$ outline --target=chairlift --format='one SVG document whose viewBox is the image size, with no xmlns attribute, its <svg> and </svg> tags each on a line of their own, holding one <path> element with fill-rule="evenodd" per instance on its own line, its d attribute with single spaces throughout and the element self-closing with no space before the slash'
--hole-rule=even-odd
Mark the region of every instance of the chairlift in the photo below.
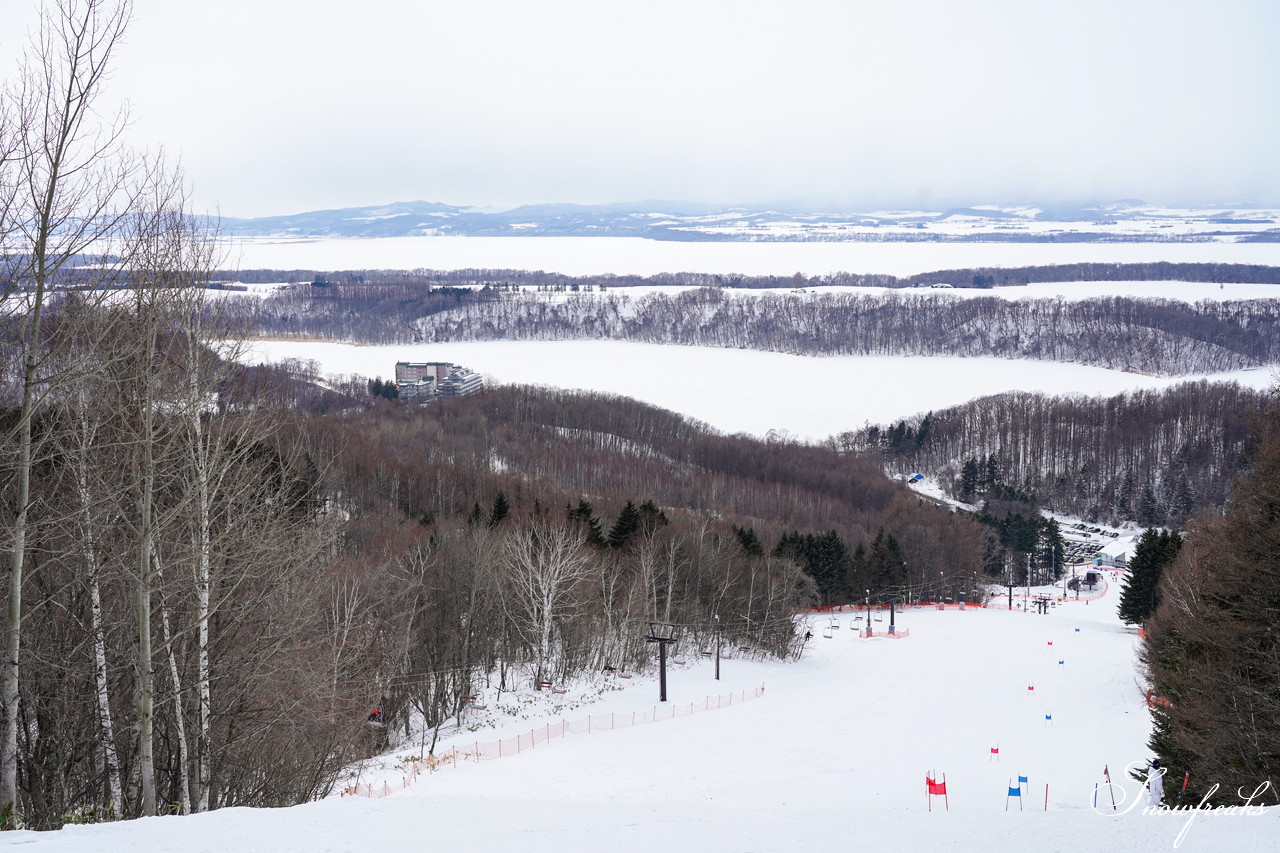
<svg viewBox="0 0 1280 853">
<path fill-rule="evenodd" d="M 706 650 L 701 652 L 702 657 L 707 658 L 711 658 L 713 655 L 713 651 Z"/>
<path fill-rule="evenodd" d="M 834 636 L 832 628 L 828 625 L 823 632 L 823 637 L 831 640 Z"/>
<path fill-rule="evenodd" d="M 674 665 L 683 666 L 686 664 L 686 660 L 682 658 L 673 658 L 672 662 Z"/>
<path fill-rule="evenodd" d="M 874 614 L 874 621 L 879 622 L 884 622 L 884 614 L 880 611 L 876 611 Z"/>
</svg>

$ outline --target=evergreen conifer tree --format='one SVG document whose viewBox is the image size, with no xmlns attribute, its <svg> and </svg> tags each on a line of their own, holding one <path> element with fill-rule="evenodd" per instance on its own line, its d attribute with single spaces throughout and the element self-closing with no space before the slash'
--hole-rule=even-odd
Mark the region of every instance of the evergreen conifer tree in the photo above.
<svg viewBox="0 0 1280 853">
<path fill-rule="evenodd" d="M 748 528 L 744 529 L 734 525 L 733 530 L 737 538 L 745 553 L 751 556 L 763 556 L 764 552 L 763 547 L 758 538 L 753 528 Z"/>
<path fill-rule="evenodd" d="M 594 511 L 591 503 L 582 498 L 576 508 L 568 508 L 567 513 L 568 519 L 581 523 L 585 528 L 585 538 L 588 543 L 602 548 L 606 543 L 599 520 L 594 515 Z"/>
<path fill-rule="evenodd" d="M 847 586 L 851 591 L 864 588 L 869 581 L 870 576 L 869 569 L 869 560 L 866 545 L 860 541 L 849 558 L 849 566 L 846 574 Z"/>
<path fill-rule="evenodd" d="M 1150 527 L 1158 525 L 1163 522 L 1163 512 L 1156 497 L 1152 484 L 1148 483 L 1143 486 L 1137 505 L 1137 519 L 1139 523 Z"/>
<path fill-rule="evenodd" d="M 1065 562 L 1065 544 L 1060 531 L 1060 527 L 1056 519 L 1049 518 L 1042 523 L 1039 541 L 1039 550 L 1037 556 L 1037 564 L 1041 567 L 1049 570 L 1052 580 L 1057 580 L 1064 568 Z"/>
<path fill-rule="evenodd" d="M 822 535 L 791 533 L 783 534 L 774 552 L 775 556 L 790 558 L 799 564 L 814 580 L 824 605 L 848 600 L 849 593 L 847 583 L 849 564 L 847 546 L 833 529 Z"/>
<path fill-rule="evenodd" d="M 667 525 L 669 521 L 664 512 L 655 505 L 652 499 L 647 499 L 639 508 L 640 529 L 647 535 L 652 533 L 660 527 Z"/>
<path fill-rule="evenodd" d="M 1173 531 L 1160 531 L 1149 527 L 1141 536 L 1132 558 L 1129 562 L 1128 573 L 1123 581 L 1119 606 L 1119 616 L 1128 624 L 1144 624 L 1155 610 L 1159 602 L 1159 592 L 1158 587 L 1164 568 L 1176 558 L 1182 543 L 1180 535 Z"/>
<path fill-rule="evenodd" d="M 488 523 L 490 527 L 497 527 L 502 521 L 508 517 L 510 509 L 507 499 L 503 491 L 499 491 L 494 500 L 491 510 Z"/>
<path fill-rule="evenodd" d="M 640 527 L 640 513 L 632 501 L 628 500 L 619 514 L 607 537 L 607 544 L 613 548 L 623 548 Z"/>
<path fill-rule="evenodd" d="M 979 470 L 977 460 L 971 457 L 963 463 L 961 473 L 958 497 L 962 501 L 971 503 L 976 496 L 979 478 Z"/>
<path fill-rule="evenodd" d="M 992 452 L 986 459 L 980 483 L 980 487 L 989 487 L 1000 482 L 999 463 L 997 456 Z"/>
<path fill-rule="evenodd" d="M 1127 516 L 1131 513 L 1133 506 L 1135 483 L 1132 468 L 1126 472 L 1117 496 L 1117 510 L 1123 516 Z"/>
</svg>

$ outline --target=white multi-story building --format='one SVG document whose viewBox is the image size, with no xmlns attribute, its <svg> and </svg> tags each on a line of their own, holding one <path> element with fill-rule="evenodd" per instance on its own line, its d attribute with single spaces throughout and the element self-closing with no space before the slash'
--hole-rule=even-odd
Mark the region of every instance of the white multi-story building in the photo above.
<svg viewBox="0 0 1280 853">
<path fill-rule="evenodd" d="M 400 398 L 408 401 L 427 402 L 436 399 L 463 396 L 476 392 L 484 387 L 483 375 L 462 366 L 446 362 L 429 362 L 423 363 L 397 362 L 395 366 L 395 381 Z"/>
</svg>

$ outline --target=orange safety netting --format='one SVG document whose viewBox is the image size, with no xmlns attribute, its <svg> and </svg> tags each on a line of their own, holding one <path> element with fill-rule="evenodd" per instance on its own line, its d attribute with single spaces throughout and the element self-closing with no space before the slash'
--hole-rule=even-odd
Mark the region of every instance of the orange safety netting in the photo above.
<svg viewBox="0 0 1280 853">
<path fill-rule="evenodd" d="M 899 639 L 908 637 L 910 633 L 909 628 L 895 628 L 895 631 L 891 633 L 886 629 L 875 629 L 859 628 L 859 638 L 870 638 L 868 637 L 880 638 Z"/>
<path fill-rule="evenodd" d="M 457 767 L 459 761 L 482 761 L 512 756 L 568 734 L 584 734 L 673 719 L 711 710 L 729 707 L 762 696 L 766 688 L 762 685 L 754 690 L 745 690 L 738 693 L 706 697 L 703 701 L 682 705 L 654 706 L 651 710 L 588 716 L 579 720 L 551 723 L 522 735 L 484 743 L 476 742 L 465 748 L 452 747 L 444 753 L 410 761 L 406 772 L 395 786 L 385 780 L 380 784 L 357 783 L 342 789 L 341 796 L 385 797 L 394 791 L 409 787 L 421 773 L 435 772 L 445 766 Z"/>
</svg>

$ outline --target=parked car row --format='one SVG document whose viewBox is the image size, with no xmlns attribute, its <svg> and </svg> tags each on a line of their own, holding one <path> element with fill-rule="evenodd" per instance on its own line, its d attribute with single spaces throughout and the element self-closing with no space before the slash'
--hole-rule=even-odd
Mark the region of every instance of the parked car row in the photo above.
<svg viewBox="0 0 1280 853">
<path fill-rule="evenodd" d="M 1084 523 L 1079 523 L 1072 525 L 1067 529 L 1078 531 L 1086 538 L 1092 538 L 1092 534 L 1097 534 L 1111 538 L 1118 538 L 1120 534 L 1117 532 L 1105 531 L 1098 527 L 1094 526 L 1090 526 Z"/>
</svg>

